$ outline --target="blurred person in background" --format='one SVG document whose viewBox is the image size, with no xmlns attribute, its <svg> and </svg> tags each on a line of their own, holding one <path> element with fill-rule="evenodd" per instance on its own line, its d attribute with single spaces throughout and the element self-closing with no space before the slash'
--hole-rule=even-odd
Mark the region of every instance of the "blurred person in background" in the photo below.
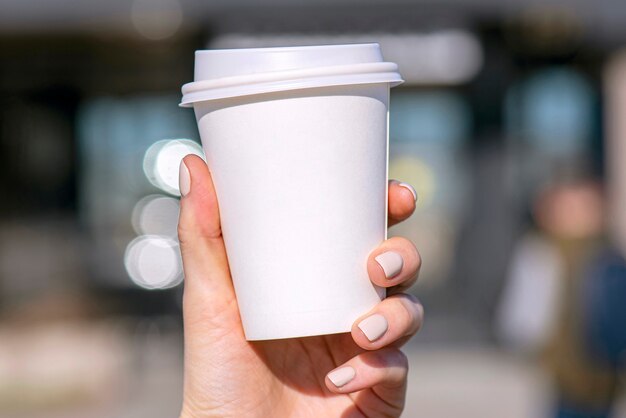
<svg viewBox="0 0 626 418">
<path fill-rule="evenodd" d="M 560 418 L 608 418 L 617 394 L 618 384 L 618 361 L 607 361 L 606 353 L 615 351 L 615 343 L 607 348 L 606 337 L 623 341 L 625 305 L 620 306 L 615 302 L 626 299 L 626 268 L 613 268 L 624 265 L 623 259 L 615 254 L 605 236 L 605 202 L 601 181 L 588 174 L 579 172 L 558 175 L 543 187 L 533 200 L 532 213 L 535 226 L 529 229 L 519 242 L 513 256 L 497 319 L 498 333 L 507 344 L 522 352 L 538 354 L 542 364 L 554 382 L 557 399 L 557 406 L 553 416 Z M 605 291 L 612 282 L 614 293 Z M 607 316 L 606 309 L 617 314 Z"/>
</svg>

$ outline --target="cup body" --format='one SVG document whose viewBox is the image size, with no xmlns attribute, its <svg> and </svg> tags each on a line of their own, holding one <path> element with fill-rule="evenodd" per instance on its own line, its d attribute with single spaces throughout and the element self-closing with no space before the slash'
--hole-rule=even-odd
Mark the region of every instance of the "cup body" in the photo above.
<svg viewBox="0 0 626 418">
<path fill-rule="evenodd" d="M 387 222 L 388 103 L 390 83 L 373 83 L 299 89 L 197 102 L 193 103 L 203 146 L 218 198 L 223 236 L 246 338 L 251 341 L 349 332 L 355 320 L 375 306 L 385 295 L 384 289 L 374 286 L 369 279 L 366 266 L 369 253 L 386 238 Z"/>
</svg>

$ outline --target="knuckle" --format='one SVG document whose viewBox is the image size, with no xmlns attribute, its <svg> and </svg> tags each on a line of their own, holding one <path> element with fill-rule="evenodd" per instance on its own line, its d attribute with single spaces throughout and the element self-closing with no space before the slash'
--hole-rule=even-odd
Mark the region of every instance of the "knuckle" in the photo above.
<svg viewBox="0 0 626 418">
<path fill-rule="evenodd" d="M 404 293 L 397 296 L 401 301 L 402 311 L 399 315 L 402 319 L 406 331 L 406 335 L 411 335 L 417 332 L 421 328 L 423 316 L 423 308 L 420 302 L 414 295 L 408 293 Z"/>
<path fill-rule="evenodd" d="M 422 259 L 420 254 L 417 248 L 413 242 L 407 240 L 407 248 L 409 249 L 409 253 L 414 261 L 415 271 L 419 271 L 420 268 L 422 263 Z"/>
<path fill-rule="evenodd" d="M 384 353 L 381 353 L 382 359 L 386 367 L 393 367 L 398 368 L 402 370 L 408 370 L 409 365 L 409 361 L 407 356 L 400 349 L 394 348 L 386 350 Z"/>
<path fill-rule="evenodd" d="M 413 249 L 416 261 L 417 269 L 418 272 L 421 267 L 422 263 L 422 259 L 421 255 L 415 246 L 416 245 L 413 245 Z"/>
<path fill-rule="evenodd" d="M 380 365 L 381 369 L 379 378 L 381 383 L 385 386 L 391 388 L 401 388 L 406 384 L 406 380 L 408 376 L 409 362 L 407 356 L 400 350 L 396 348 L 390 348 L 388 349 L 381 350 L 377 354 L 378 359 L 377 361 Z"/>
<path fill-rule="evenodd" d="M 410 293 L 403 293 L 402 296 L 403 298 L 408 299 L 408 302 L 417 305 L 421 304 L 418 298 L 414 294 Z"/>
<path fill-rule="evenodd" d="M 189 232 L 190 234 L 189 228 L 184 225 L 184 223 L 180 222 L 179 223 L 177 227 L 177 233 L 179 241 L 181 247 L 185 246 L 189 238 Z"/>
<path fill-rule="evenodd" d="M 395 319 L 396 319 L 403 329 L 409 328 L 413 322 L 416 314 L 416 310 L 412 307 L 413 303 L 409 302 L 404 295 L 397 295 L 398 308 L 394 314 Z"/>
<path fill-rule="evenodd" d="M 399 367 L 404 370 L 408 370 L 409 365 L 409 361 L 407 355 L 403 352 L 400 350 L 396 350 L 395 359 L 395 364 Z"/>
</svg>

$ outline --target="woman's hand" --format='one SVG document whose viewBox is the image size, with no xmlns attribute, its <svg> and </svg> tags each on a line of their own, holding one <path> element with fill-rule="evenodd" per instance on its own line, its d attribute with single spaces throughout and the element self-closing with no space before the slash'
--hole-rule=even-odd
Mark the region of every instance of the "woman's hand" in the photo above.
<svg viewBox="0 0 626 418">
<path fill-rule="evenodd" d="M 402 292 L 415 282 L 421 262 L 418 252 L 410 241 L 396 237 L 383 242 L 367 259 L 367 269 L 372 282 L 388 289 L 388 297 L 354 323 L 351 333 L 289 339 L 251 342 L 245 340 L 222 237 L 217 200 L 209 170 L 203 160 L 195 156 L 186 156 L 181 165 L 181 210 L 178 228 L 185 275 L 183 304 L 185 353 L 184 374 L 184 395 L 181 418 L 225 417 L 300 418 L 344 417 L 399 417 L 404 406 L 408 366 L 407 358 L 398 348 L 416 333 L 422 323 L 423 309 L 414 297 Z M 409 218 L 415 207 L 414 191 L 407 185 L 392 181 L 389 186 L 389 225 Z"/>
</svg>

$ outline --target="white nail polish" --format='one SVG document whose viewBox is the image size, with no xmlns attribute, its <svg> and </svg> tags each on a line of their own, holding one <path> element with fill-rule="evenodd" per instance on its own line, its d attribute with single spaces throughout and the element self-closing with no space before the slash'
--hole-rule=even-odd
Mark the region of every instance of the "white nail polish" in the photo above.
<svg viewBox="0 0 626 418">
<path fill-rule="evenodd" d="M 407 189 L 412 193 L 415 203 L 417 200 L 417 193 L 415 189 L 409 184 L 408 183 L 400 182 L 398 185 Z"/>
<path fill-rule="evenodd" d="M 180 193 L 182 197 L 186 196 L 190 191 L 191 182 L 189 170 L 182 159 L 179 169 L 179 187 Z"/>
<path fill-rule="evenodd" d="M 386 319 L 383 315 L 379 314 L 375 314 L 368 317 L 363 320 L 358 324 L 358 328 L 363 332 L 370 342 L 374 341 L 378 339 L 384 335 L 388 328 L 388 323 Z"/>
<path fill-rule="evenodd" d="M 356 372 L 354 368 L 350 366 L 345 366 L 338 369 L 332 371 L 327 375 L 330 381 L 338 388 L 344 386 L 354 378 L 356 374 Z"/>
<path fill-rule="evenodd" d="M 395 276 L 400 273 L 403 267 L 403 261 L 402 257 L 399 253 L 392 251 L 387 251 L 375 257 L 375 261 L 381 266 L 384 271 L 385 275 L 387 279 L 393 278 Z"/>
</svg>

